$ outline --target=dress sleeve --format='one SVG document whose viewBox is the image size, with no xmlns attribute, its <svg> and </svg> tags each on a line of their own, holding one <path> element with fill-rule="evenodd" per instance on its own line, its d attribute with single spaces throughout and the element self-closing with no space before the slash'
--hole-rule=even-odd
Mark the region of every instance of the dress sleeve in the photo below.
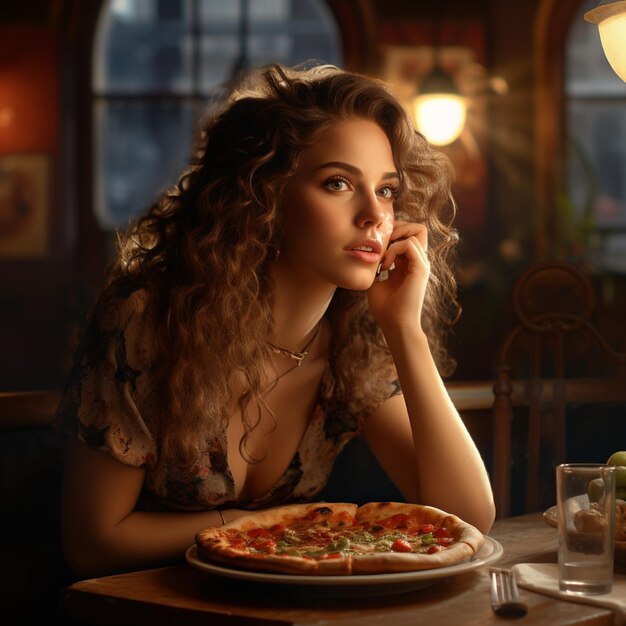
<svg viewBox="0 0 626 626">
<path fill-rule="evenodd" d="M 155 463 L 157 454 L 154 434 L 149 427 L 149 421 L 142 411 L 151 395 L 154 354 L 154 327 L 148 318 L 145 292 L 135 291 L 129 294 L 118 295 L 99 302 L 76 356 L 55 420 L 57 427 L 65 432 L 74 434 L 80 441 L 93 448 L 105 451 L 121 462 L 136 467 L 151 466 Z"/>
</svg>

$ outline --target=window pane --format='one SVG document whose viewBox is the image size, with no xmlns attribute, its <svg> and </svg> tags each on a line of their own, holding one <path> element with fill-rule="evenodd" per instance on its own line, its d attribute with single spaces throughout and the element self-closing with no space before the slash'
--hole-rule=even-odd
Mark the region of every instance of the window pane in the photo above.
<svg viewBox="0 0 626 626">
<path fill-rule="evenodd" d="M 202 0 L 200 12 L 202 35 L 200 69 L 201 91 L 207 94 L 218 84 L 229 80 L 239 56 L 245 50 L 249 67 L 257 67 L 276 62 L 291 66 L 312 60 L 341 65 L 342 61 L 339 45 L 339 35 L 333 18 L 324 2 L 309 0 L 249 0 L 248 36 L 244 42 L 240 41 L 240 20 L 242 16 L 239 2 L 228 3 L 228 8 L 216 0 Z"/>
<path fill-rule="evenodd" d="M 570 194 L 575 205 L 581 207 L 589 202 L 592 206 L 595 225 L 604 226 L 614 223 L 626 222 L 626 106 L 621 102 L 583 102 L 572 101 L 568 107 L 568 125 L 571 130 L 572 153 L 570 157 Z"/>
<path fill-rule="evenodd" d="M 180 93 L 192 89 L 191 38 L 190 0 L 170 0 L 158 2 L 151 0 L 112 0 L 104 3 L 96 34 L 94 61 L 94 88 L 97 92 L 110 91 L 132 93 L 144 93 L 152 91 Z"/>
<path fill-rule="evenodd" d="M 234 34 L 217 34 L 210 37 L 203 37 L 201 44 L 202 67 L 201 76 L 201 85 L 204 91 L 228 80 L 232 73 L 235 60 L 238 54 L 238 45 Z"/>
<path fill-rule="evenodd" d="M 98 101 L 95 111 L 96 179 L 95 209 L 99 222 L 103 228 L 125 227 L 132 218 L 145 210 L 161 191 L 175 182 L 187 163 L 191 146 L 194 111 L 192 105 L 176 102 L 128 101 Z"/>
<path fill-rule="evenodd" d="M 567 200 L 573 212 L 574 228 L 591 233 L 587 242 L 589 251 L 599 267 L 613 271 L 626 272 L 626 85 L 611 69 L 602 49 L 597 27 L 584 21 L 583 13 L 597 6 L 596 0 L 584 3 L 573 21 L 566 47 L 566 128 L 568 139 L 567 170 Z"/>
</svg>

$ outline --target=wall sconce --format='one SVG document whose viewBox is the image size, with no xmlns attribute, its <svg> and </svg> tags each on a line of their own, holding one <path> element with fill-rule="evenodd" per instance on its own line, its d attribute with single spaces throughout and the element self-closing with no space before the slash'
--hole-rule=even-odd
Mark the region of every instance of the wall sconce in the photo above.
<svg viewBox="0 0 626 626">
<path fill-rule="evenodd" d="M 465 98 L 461 96 L 458 89 L 451 76 L 441 69 L 437 52 L 435 52 L 435 63 L 432 72 L 426 75 L 422 81 L 417 94 L 413 101 L 414 113 L 417 127 L 430 143 L 441 146 L 450 144 L 460 136 L 465 124 L 467 107 Z"/>
<path fill-rule="evenodd" d="M 626 83 L 626 1 L 621 1 L 602 4 L 583 15 L 585 20 L 598 26 L 600 36 L 603 49 L 609 63 L 617 75 Z"/>
</svg>

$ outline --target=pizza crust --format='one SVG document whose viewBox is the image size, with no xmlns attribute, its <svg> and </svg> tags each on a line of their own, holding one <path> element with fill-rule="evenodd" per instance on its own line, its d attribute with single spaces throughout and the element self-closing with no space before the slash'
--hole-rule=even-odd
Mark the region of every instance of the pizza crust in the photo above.
<svg viewBox="0 0 626 626">
<path fill-rule="evenodd" d="M 196 541 L 199 557 L 231 567 L 249 570 L 305 575 L 338 575 L 386 573 L 415 571 L 443 567 L 467 561 L 482 545 L 484 537 L 478 530 L 454 515 L 430 506 L 391 502 L 365 504 L 360 507 L 351 503 L 322 503 L 289 505 L 267 510 L 237 519 L 220 527 L 203 529 L 196 534 Z M 304 522 L 319 524 L 321 528 L 346 527 L 346 519 L 355 520 L 356 528 L 361 523 L 376 524 L 395 515 L 406 515 L 411 529 L 432 523 L 436 528 L 446 528 L 453 540 L 452 545 L 433 554 L 411 552 L 375 551 L 365 553 L 347 554 L 341 557 L 316 559 L 309 556 L 264 554 L 253 553 L 246 546 L 238 546 L 235 538 L 239 532 L 245 533 L 254 529 L 269 529 L 277 525 L 288 527 Z"/>
</svg>

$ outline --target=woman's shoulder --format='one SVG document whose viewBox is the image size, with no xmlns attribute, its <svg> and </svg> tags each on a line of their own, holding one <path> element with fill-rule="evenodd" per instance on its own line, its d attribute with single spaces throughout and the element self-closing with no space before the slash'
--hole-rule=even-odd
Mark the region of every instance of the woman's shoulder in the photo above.
<svg viewBox="0 0 626 626">
<path fill-rule="evenodd" d="M 119 356 L 122 352 L 129 359 L 146 367 L 156 359 L 158 343 L 157 319 L 155 299 L 146 288 L 123 285 L 108 286 L 100 295 L 85 331 L 79 357 L 90 362 L 98 361 L 108 353 L 114 352 Z"/>
</svg>

